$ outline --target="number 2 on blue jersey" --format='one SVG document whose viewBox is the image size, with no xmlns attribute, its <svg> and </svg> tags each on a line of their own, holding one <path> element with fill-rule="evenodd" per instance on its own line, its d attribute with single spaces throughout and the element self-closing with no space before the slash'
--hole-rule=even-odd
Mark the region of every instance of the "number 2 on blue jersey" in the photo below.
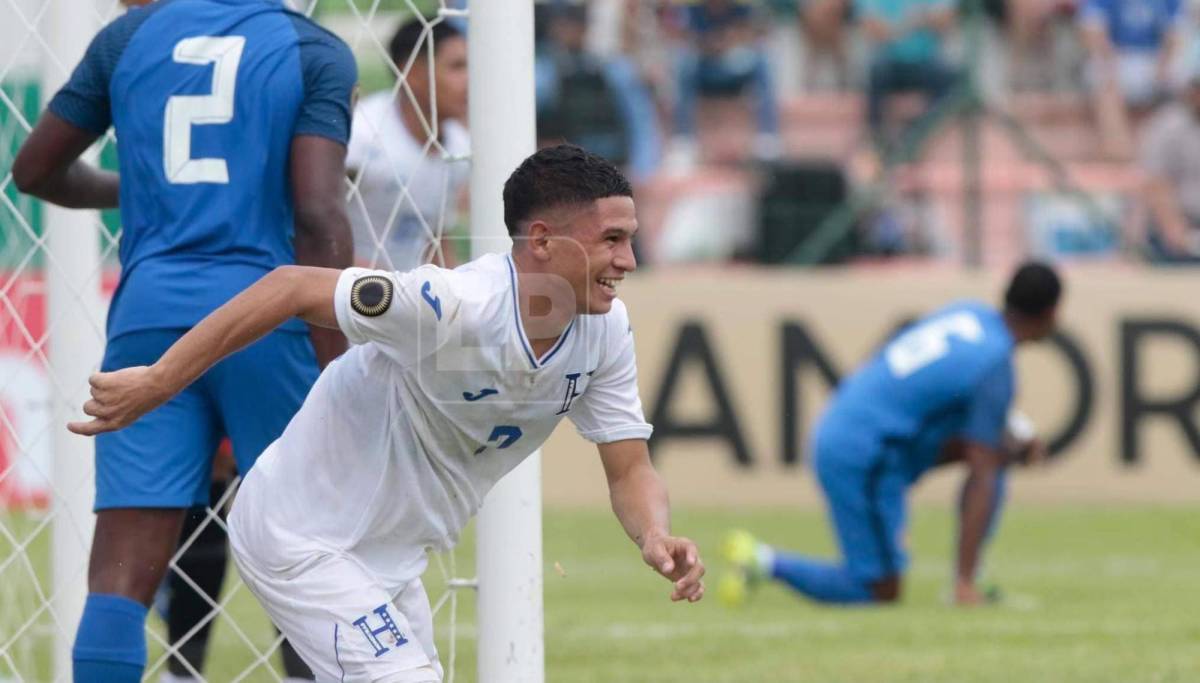
<svg viewBox="0 0 1200 683">
<path fill-rule="evenodd" d="M 955 337 L 974 344 L 982 341 L 984 334 L 982 325 L 976 316 L 968 312 L 959 312 L 954 314 L 933 319 L 905 332 L 889 345 L 885 351 L 885 358 L 893 376 L 902 379 L 945 356 L 950 350 L 949 337 Z"/>
<path fill-rule="evenodd" d="M 229 178 L 226 160 L 219 158 L 191 159 L 191 126 L 196 125 L 213 125 L 230 123 L 233 117 L 237 73 L 246 40 L 244 36 L 202 36 L 183 39 L 176 44 L 173 51 L 173 58 L 176 62 L 201 66 L 213 63 L 212 93 L 208 95 L 177 95 L 169 98 L 164 112 L 163 131 L 163 155 L 164 171 L 168 182 L 175 184 L 207 183 L 228 184 Z"/>
</svg>

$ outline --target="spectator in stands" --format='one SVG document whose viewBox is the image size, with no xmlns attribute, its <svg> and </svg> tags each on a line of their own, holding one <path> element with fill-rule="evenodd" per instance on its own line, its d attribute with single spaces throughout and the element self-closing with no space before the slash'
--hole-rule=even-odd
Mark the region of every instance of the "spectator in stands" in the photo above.
<svg viewBox="0 0 1200 683">
<path fill-rule="evenodd" d="M 1016 90 L 1052 90 L 1059 80 L 1062 69 L 1053 64 L 1048 68 L 1046 55 L 1051 55 L 1051 62 L 1056 57 L 1055 34 L 1054 28 L 1057 21 L 1073 22 L 1078 9 L 1079 0 L 985 0 L 985 6 L 994 19 L 1004 27 L 1007 43 L 1010 85 Z"/>
<path fill-rule="evenodd" d="M 1143 190 L 1143 198 L 1149 212 L 1148 249 L 1150 260 L 1161 263 L 1200 263 L 1200 62 L 1192 67 L 1189 81 L 1179 100 L 1161 109 L 1148 123 L 1142 142 L 1140 163 L 1147 176 Z"/>
<path fill-rule="evenodd" d="M 817 87 L 817 65 L 825 59 L 831 63 L 834 77 L 834 84 L 839 91 L 846 89 L 850 82 L 847 26 L 851 11 L 850 0 L 798 0 L 800 27 L 804 42 L 805 60 L 804 88 L 811 91 Z"/>
<path fill-rule="evenodd" d="M 592 54 L 607 58 L 619 55 L 635 65 L 640 80 L 652 95 L 657 113 L 661 108 L 658 101 L 659 93 L 673 92 L 675 79 L 672 61 L 673 45 L 668 32 L 664 32 L 662 15 L 667 12 L 665 0 L 588 0 L 585 4 L 587 8 L 587 34 L 584 41 L 587 50 Z"/>
<path fill-rule="evenodd" d="M 465 158 L 469 151 L 469 137 L 463 122 L 467 114 L 467 48 L 463 33 L 453 25 L 442 21 L 428 28 L 418 18 L 401 25 L 389 43 L 390 58 L 406 84 L 395 96 L 389 89 L 364 97 L 355 109 L 346 161 L 348 174 L 357 190 L 351 197 L 349 211 L 353 226 L 356 256 L 362 263 L 404 271 L 431 261 L 451 266 L 457 263 L 445 231 L 455 224 L 457 212 L 470 173 Z M 431 75 L 429 41 L 432 45 L 433 70 Z"/>
<path fill-rule="evenodd" d="M 924 95 L 931 101 L 925 117 L 934 112 L 934 106 L 952 92 L 960 77 L 959 71 L 948 63 L 942 55 L 942 39 L 955 25 L 956 12 L 953 0 L 855 0 L 855 9 L 865 35 L 871 46 L 867 88 L 867 122 L 878 152 L 886 155 L 894 144 L 885 132 L 885 107 L 890 96 L 896 93 L 916 91 Z"/>
<path fill-rule="evenodd" d="M 1080 23 L 1084 43 L 1089 55 L 1088 81 L 1105 150 L 1114 159 L 1128 159 L 1132 155 L 1134 135 L 1131 120 L 1150 111 L 1171 89 L 1171 67 L 1179 41 L 1180 29 L 1183 22 L 1182 0 L 1085 0 L 1080 10 Z"/>
<path fill-rule="evenodd" d="M 745 0 L 698 0 L 679 8 L 684 40 L 681 50 L 678 77 L 678 90 L 674 116 L 676 145 L 685 148 L 690 145 L 696 131 L 696 110 L 699 96 L 722 97 L 738 96 L 748 89 L 753 90 L 758 134 L 755 140 L 753 152 L 758 158 L 774 158 L 780 155 L 778 106 L 769 65 L 755 7 Z"/>
<path fill-rule="evenodd" d="M 662 142 L 654 105 L 632 62 L 620 56 L 602 57 L 586 50 L 584 40 L 587 29 L 586 6 L 573 4 L 560 4 L 551 8 L 545 40 L 539 45 L 536 60 L 536 85 L 538 138 L 550 142 L 571 142 L 626 168 L 631 179 L 636 183 L 643 181 L 655 172 L 661 158 Z"/>
</svg>

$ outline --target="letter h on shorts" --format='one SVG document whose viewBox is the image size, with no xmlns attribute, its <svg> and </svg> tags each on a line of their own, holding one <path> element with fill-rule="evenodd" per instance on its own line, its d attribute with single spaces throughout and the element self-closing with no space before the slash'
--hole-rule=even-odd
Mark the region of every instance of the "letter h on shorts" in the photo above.
<svg viewBox="0 0 1200 683">
<path fill-rule="evenodd" d="M 383 604 L 372 611 L 379 616 L 384 625 L 377 629 L 372 629 L 368 624 L 368 615 L 363 616 L 352 623 L 357 627 L 368 641 L 375 649 L 375 657 L 380 657 L 391 649 L 384 645 L 379 636 L 390 632 L 395 641 L 391 644 L 396 647 L 404 645 L 407 641 L 402 634 L 389 613 L 387 604 Z"/>
</svg>

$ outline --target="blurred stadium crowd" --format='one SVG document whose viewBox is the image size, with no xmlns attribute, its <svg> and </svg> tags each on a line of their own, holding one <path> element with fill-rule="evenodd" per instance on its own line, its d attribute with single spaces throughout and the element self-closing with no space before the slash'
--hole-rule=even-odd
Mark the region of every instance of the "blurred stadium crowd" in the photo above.
<svg viewBox="0 0 1200 683">
<path fill-rule="evenodd" d="M 1190 0 L 554 0 L 537 5 L 537 85 L 539 137 L 545 144 L 569 139 L 626 166 L 637 186 L 642 228 L 639 251 L 645 265 L 727 261 L 810 264 L 894 260 L 957 262 L 976 252 L 983 264 L 1007 266 L 1023 255 L 1178 263 L 1200 259 L 1200 57 L 1190 47 L 1200 13 Z"/>
</svg>

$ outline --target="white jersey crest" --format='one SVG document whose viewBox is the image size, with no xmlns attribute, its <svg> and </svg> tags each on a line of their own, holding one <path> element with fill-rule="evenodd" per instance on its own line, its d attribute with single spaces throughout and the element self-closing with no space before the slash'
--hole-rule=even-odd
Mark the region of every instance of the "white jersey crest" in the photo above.
<svg viewBox="0 0 1200 683">
<path fill-rule="evenodd" d="M 650 436 L 637 392 L 633 338 L 625 307 L 618 299 L 608 314 L 577 316 L 552 348 L 536 358 L 520 324 L 516 273 L 509 256 L 488 255 L 452 271 L 429 265 L 402 273 L 351 268 L 342 273 L 334 300 L 339 326 L 355 346 L 327 368 L 282 436 L 261 457 L 239 493 L 232 524 L 238 545 L 269 570 L 282 571 L 313 549 L 352 553 L 384 580 L 398 587 L 424 570 L 425 548 L 449 548 L 491 487 L 547 439 L 563 416 L 571 419 L 584 438 L 599 443 Z"/>
</svg>

